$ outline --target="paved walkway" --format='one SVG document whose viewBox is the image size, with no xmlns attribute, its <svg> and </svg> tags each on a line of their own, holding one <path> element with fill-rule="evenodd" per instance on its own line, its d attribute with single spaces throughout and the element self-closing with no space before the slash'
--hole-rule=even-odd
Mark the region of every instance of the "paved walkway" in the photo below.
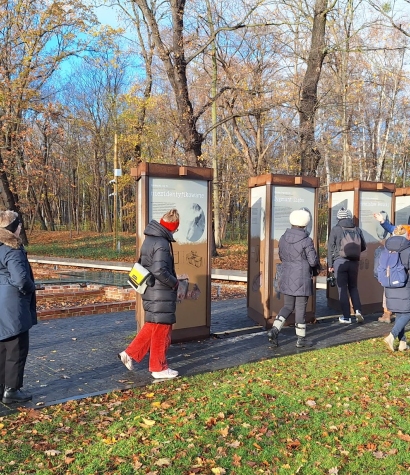
<svg viewBox="0 0 410 475">
<path fill-rule="evenodd" d="M 130 373 L 117 358 L 117 353 L 126 347 L 134 336 L 136 330 L 135 315 L 133 311 L 90 316 L 66 318 L 41 322 L 30 331 L 31 342 L 25 377 L 25 388 L 33 393 L 33 402 L 26 403 L 26 407 L 37 408 L 79 398 L 150 384 L 153 380 L 147 369 L 147 358 Z M 168 354 L 170 366 L 178 370 L 182 377 L 236 366 L 250 362 L 279 357 L 302 351 L 314 351 L 341 344 L 382 336 L 388 333 L 391 325 L 377 322 L 378 315 L 366 316 L 364 325 L 343 325 L 338 323 L 338 314 L 326 306 L 325 290 L 317 290 L 317 314 L 319 323 L 308 326 L 308 334 L 315 344 L 312 348 L 299 350 L 295 346 L 295 328 L 285 327 L 281 334 L 280 347 L 272 349 L 263 330 L 247 317 L 246 299 L 211 302 L 212 337 L 206 340 L 172 344 Z M 16 404 L 7 406 L 0 402 L 0 416 L 8 415 L 17 410 Z"/>
</svg>

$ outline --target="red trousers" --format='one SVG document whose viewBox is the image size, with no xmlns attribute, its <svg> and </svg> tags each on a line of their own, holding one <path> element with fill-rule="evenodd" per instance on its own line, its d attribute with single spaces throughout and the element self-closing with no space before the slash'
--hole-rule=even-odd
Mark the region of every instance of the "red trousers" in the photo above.
<svg viewBox="0 0 410 475">
<path fill-rule="evenodd" d="M 140 331 L 125 351 L 131 358 L 138 362 L 142 360 L 149 350 L 150 354 L 149 361 L 149 372 L 159 372 L 168 368 L 166 357 L 166 354 L 171 342 L 171 337 L 172 325 L 166 324 L 152 323 L 146 322 Z"/>
</svg>

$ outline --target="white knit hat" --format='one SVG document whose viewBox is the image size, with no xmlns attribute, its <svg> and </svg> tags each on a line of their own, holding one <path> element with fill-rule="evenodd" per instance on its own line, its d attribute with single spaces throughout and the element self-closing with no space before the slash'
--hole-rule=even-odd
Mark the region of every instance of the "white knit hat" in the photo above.
<svg viewBox="0 0 410 475">
<path fill-rule="evenodd" d="M 338 210 L 337 215 L 337 219 L 339 220 L 348 218 L 349 219 L 353 218 L 352 217 L 352 215 L 351 211 L 342 207 L 342 208 Z"/>
<path fill-rule="evenodd" d="M 308 211 L 301 209 L 297 209 L 299 210 L 295 210 L 290 214 L 289 218 L 290 224 L 296 226 L 301 227 L 305 227 L 309 224 L 310 220 L 310 216 Z"/>
</svg>

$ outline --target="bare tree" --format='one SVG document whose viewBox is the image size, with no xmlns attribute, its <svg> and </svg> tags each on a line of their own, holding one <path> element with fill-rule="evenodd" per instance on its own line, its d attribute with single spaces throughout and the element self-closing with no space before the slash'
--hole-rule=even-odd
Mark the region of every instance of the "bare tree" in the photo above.
<svg viewBox="0 0 410 475">
<path fill-rule="evenodd" d="M 320 160 L 320 153 L 315 140 L 315 117 L 318 104 L 318 99 L 317 92 L 324 59 L 328 51 L 326 47 L 325 38 L 327 15 L 336 3 L 336 0 L 316 0 L 315 2 L 309 54 L 307 61 L 307 68 L 304 77 L 301 89 L 299 108 L 299 126 L 300 148 L 300 170 L 303 175 L 315 175 L 318 164 Z"/>
</svg>

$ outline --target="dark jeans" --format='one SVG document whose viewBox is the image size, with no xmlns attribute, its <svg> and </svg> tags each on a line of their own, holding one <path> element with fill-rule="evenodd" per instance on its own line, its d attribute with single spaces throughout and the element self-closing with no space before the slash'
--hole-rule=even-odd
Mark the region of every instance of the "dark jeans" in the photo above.
<svg viewBox="0 0 410 475">
<path fill-rule="evenodd" d="M 0 341 L 0 385 L 15 389 L 20 389 L 23 385 L 24 370 L 29 348 L 29 330 L 13 337 Z"/>
<path fill-rule="evenodd" d="M 361 312 L 361 304 L 357 285 L 359 266 L 359 261 L 354 261 L 341 258 L 337 258 L 334 263 L 334 272 L 336 279 L 341 307 L 343 316 L 346 318 L 350 318 L 350 307 L 349 294 L 355 312 L 357 310 Z"/>
<path fill-rule="evenodd" d="M 392 334 L 395 338 L 398 337 L 400 341 L 405 341 L 405 329 L 406 325 L 410 322 L 410 314 L 409 312 L 407 313 L 396 313 L 396 318 L 395 323 L 391 331 Z"/>
<path fill-rule="evenodd" d="M 295 323 L 301 324 L 305 323 L 305 316 L 306 308 L 309 296 L 293 296 L 284 294 L 284 305 L 280 311 L 278 312 L 278 316 L 283 316 L 286 320 L 292 312 L 295 311 Z"/>
</svg>

